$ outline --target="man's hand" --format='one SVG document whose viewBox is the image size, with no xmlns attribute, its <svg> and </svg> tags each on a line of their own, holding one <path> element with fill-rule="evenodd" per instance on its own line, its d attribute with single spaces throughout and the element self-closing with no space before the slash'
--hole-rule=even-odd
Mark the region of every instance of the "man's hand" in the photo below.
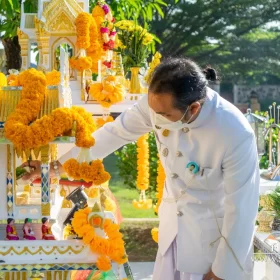
<svg viewBox="0 0 280 280">
<path fill-rule="evenodd" d="M 224 280 L 220 278 L 219 278 L 216 276 L 215 275 L 212 271 L 211 269 L 210 272 L 205 275 L 203 279 L 204 280 Z"/>
</svg>

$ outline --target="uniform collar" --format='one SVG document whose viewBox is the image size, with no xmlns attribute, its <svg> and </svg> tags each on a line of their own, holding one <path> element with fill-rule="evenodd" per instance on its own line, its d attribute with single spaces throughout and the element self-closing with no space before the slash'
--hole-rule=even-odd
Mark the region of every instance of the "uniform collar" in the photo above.
<svg viewBox="0 0 280 280">
<path fill-rule="evenodd" d="M 210 116 L 216 99 L 217 99 L 217 93 L 211 89 L 207 87 L 206 99 L 197 118 L 192 122 L 188 124 L 187 123 L 185 124 L 183 129 L 185 128 L 192 129 L 197 128 L 203 125 L 207 120 Z"/>
</svg>

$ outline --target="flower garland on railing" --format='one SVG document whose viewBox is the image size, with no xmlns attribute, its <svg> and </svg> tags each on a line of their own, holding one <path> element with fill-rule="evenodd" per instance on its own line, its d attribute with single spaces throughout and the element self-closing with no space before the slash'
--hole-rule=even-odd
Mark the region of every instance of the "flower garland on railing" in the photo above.
<svg viewBox="0 0 280 280">
<path fill-rule="evenodd" d="M 83 243 L 90 245 L 91 252 L 98 254 L 99 256 L 97 260 L 96 265 L 100 270 L 105 271 L 109 271 L 111 268 L 111 261 L 115 261 L 118 265 L 124 264 L 127 260 L 127 256 L 125 252 L 124 243 L 122 235 L 119 231 L 120 230 L 119 225 L 115 224 L 109 219 L 104 220 L 103 228 L 106 235 L 104 238 L 98 235 L 95 230 L 94 226 L 97 227 L 102 223 L 101 218 L 97 216 L 92 218 L 92 224 L 90 224 L 90 214 L 92 210 L 90 208 L 86 208 L 76 212 L 72 221 L 72 225 L 74 230 L 79 237 L 83 238 Z"/>
<path fill-rule="evenodd" d="M 50 115 L 46 115 L 41 118 L 36 120 L 45 97 L 46 93 L 46 76 L 41 72 L 34 69 L 30 69 L 19 74 L 18 81 L 23 87 L 21 94 L 21 99 L 14 112 L 9 115 L 5 125 L 5 137 L 10 140 L 14 144 L 16 148 L 23 150 L 28 150 L 46 145 L 56 137 L 68 132 L 72 130 L 74 122 L 76 125 L 76 146 L 88 149 L 82 153 L 85 155 L 79 162 L 79 167 L 76 172 L 79 172 L 79 179 L 95 182 L 97 184 L 101 184 L 107 181 L 111 176 L 105 171 L 103 166 L 100 161 L 87 160 L 89 152 L 89 148 L 94 145 L 94 139 L 91 134 L 96 130 L 96 127 L 91 114 L 87 112 L 82 108 L 77 107 L 67 108 L 60 108 L 53 110 Z M 66 167 L 77 160 L 71 159 L 65 163 Z M 28 125 L 33 121 L 32 125 Z M 71 171 L 66 168 L 66 171 Z"/>
<path fill-rule="evenodd" d="M 138 201 L 135 198 L 133 201 L 133 206 L 138 209 L 150 209 L 152 206 L 152 199 L 146 199 L 146 195 L 145 192 L 149 187 L 149 146 L 148 142 L 149 134 L 145 134 L 138 139 L 137 144 L 137 172 L 138 170 L 137 179 L 137 187 L 140 191 L 140 197 Z"/>
<path fill-rule="evenodd" d="M 161 55 L 159 52 L 156 52 L 155 55 L 154 55 L 151 63 L 149 63 L 149 68 L 144 78 L 145 82 L 148 84 L 150 83 L 152 75 L 156 67 L 160 64 L 161 60 L 160 60 L 162 56 Z"/>
<path fill-rule="evenodd" d="M 160 159 L 158 159 L 158 164 L 157 173 L 158 171 L 157 178 L 157 195 L 156 193 L 157 202 L 154 208 L 155 213 L 158 214 L 158 210 L 162 201 L 164 186 L 166 177 L 164 169 L 161 163 Z M 151 232 L 153 240 L 157 243 L 158 243 L 158 228 L 153 228 Z"/>
<path fill-rule="evenodd" d="M 81 108 L 73 107 L 71 109 L 67 108 L 63 108 L 55 109 L 52 113 L 34 121 L 37 117 L 44 100 L 46 92 L 46 76 L 41 72 L 34 69 L 30 69 L 19 74 L 19 82 L 23 87 L 21 95 L 21 99 L 14 112 L 9 115 L 7 120 L 5 123 L 5 137 L 11 141 L 19 149 L 24 150 L 36 148 L 47 144 L 57 136 L 62 135 L 66 132 L 71 130 L 75 121 L 77 124 L 76 145 L 80 147 L 90 147 L 94 145 L 94 140 L 91 135 L 95 129 L 95 127 L 91 115 Z M 32 125 L 28 125 L 33 121 Z"/>
<path fill-rule="evenodd" d="M 90 89 L 89 92 L 93 99 L 94 99 L 100 103 L 103 107 L 108 108 L 112 105 L 119 102 L 123 100 L 124 96 L 124 89 L 123 85 L 119 82 L 115 76 L 108 76 L 108 77 L 104 79 L 102 83 L 94 83 L 90 85 Z"/>
<path fill-rule="evenodd" d="M 56 86 L 60 84 L 61 74 L 59 71 L 55 70 L 52 71 L 47 73 L 46 74 L 47 85 L 54 86 Z"/>
</svg>

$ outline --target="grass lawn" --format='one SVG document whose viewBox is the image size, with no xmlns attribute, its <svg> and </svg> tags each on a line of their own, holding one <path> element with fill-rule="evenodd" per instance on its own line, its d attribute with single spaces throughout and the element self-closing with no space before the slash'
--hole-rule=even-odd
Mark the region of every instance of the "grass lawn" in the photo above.
<svg viewBox="0 0 280 280">
<path fill-rule="evenodd" d="M 147 221 L 145 219 L 138 221 L 123 221 L 121 225 L 121 230 L 125 243 L 126 250 L 130 261 L 140 262 L 145 261 L 153 262 L 155 259 L 158 246 L 152 239 L 151 234 L 151 229 L 158 226 L 158 221 Z M 115 196 L 116 197 L 120 207 L 123 218 L 155 218 L 157 217 L 154 213 L 153 209 L 145 210 L 141 210 L 135 209 L 132 205 L 132 199 L 138 199 L 140 193 L 136 190 L 127 188 L 123 183 L 118 173 L 118 170 L 116 166 L 116 155 L 111 155 L 104 160 L 105 169 L 112 175 L 109 186 Z"/>
<path fill-rule="evenodd" d="M 110 173 L 112 177 L 110 181 L 109 187 L 115 196 L 118 201 L 121 212 L 124 218 L 155 218 L 157 217 L 154 213 L 153 209 L 145 210 L 141 210 L 135 209 L 132 205 L 132 199 L 139 199 L 139 193 L 137 190 L 126 187 L 123 182 L 118 173 L 118 170 L 116 166 L 116 156 L 113 154 L 104 159 L 105 169 Z"/>
</svg>

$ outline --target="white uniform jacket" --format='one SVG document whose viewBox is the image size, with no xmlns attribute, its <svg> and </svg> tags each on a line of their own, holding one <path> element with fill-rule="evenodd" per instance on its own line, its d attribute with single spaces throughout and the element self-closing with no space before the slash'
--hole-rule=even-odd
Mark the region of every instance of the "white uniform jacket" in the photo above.
<svg viewBox="0 0 280 280">
<path fill-rule="evenodd" d="M 124 112 L 112 123 L 107 124 L 93 134 L 96 143 L 92 150 L 94 158 L 103 158 L 122 146 L 137 139 L 142 135 L 154 129 L 160 157 L 166 173 L 166 182 L 164 192 L 164 199 L 159 210 L 160 225 L 159 230 L 159 251 L 164 254 L 176 236 L 177 244 L 177 270 L 184 272 L 205 274 L 212 267 L 213 272 L 220 278 L 228 280 L 237 280 L 246 279 L 231 250 L 223 238 L 219 239 L 220 235 L 215 217 L 216 216 L 223 235 L 231 247 L 243 269 L 248 270 L 246 263 L 250 257 L 250 251 L 254 234 L 255 219 L 258 207 L 259 189 L 259 174 L 258 161 L 255 137 L 250 125 L 240 111 L 233 105 L 208 88 L 206 100 L 198 117 L 184 128 L 178 131 L 171 131 L 167 138 L 162 135 L 163 129 L 156 128 L 153 122 L 153 113 L 149 108 L 146 96 L 130 109 Z M 186 167 L 189 162 L 196 162 L 200 168 L 200 172 L 194 177 Z M 77 156 L 77 148 L 73 148 L 62 160 Z M 213 245 L 209 244 L 218 239 Z"/>
</svg>

